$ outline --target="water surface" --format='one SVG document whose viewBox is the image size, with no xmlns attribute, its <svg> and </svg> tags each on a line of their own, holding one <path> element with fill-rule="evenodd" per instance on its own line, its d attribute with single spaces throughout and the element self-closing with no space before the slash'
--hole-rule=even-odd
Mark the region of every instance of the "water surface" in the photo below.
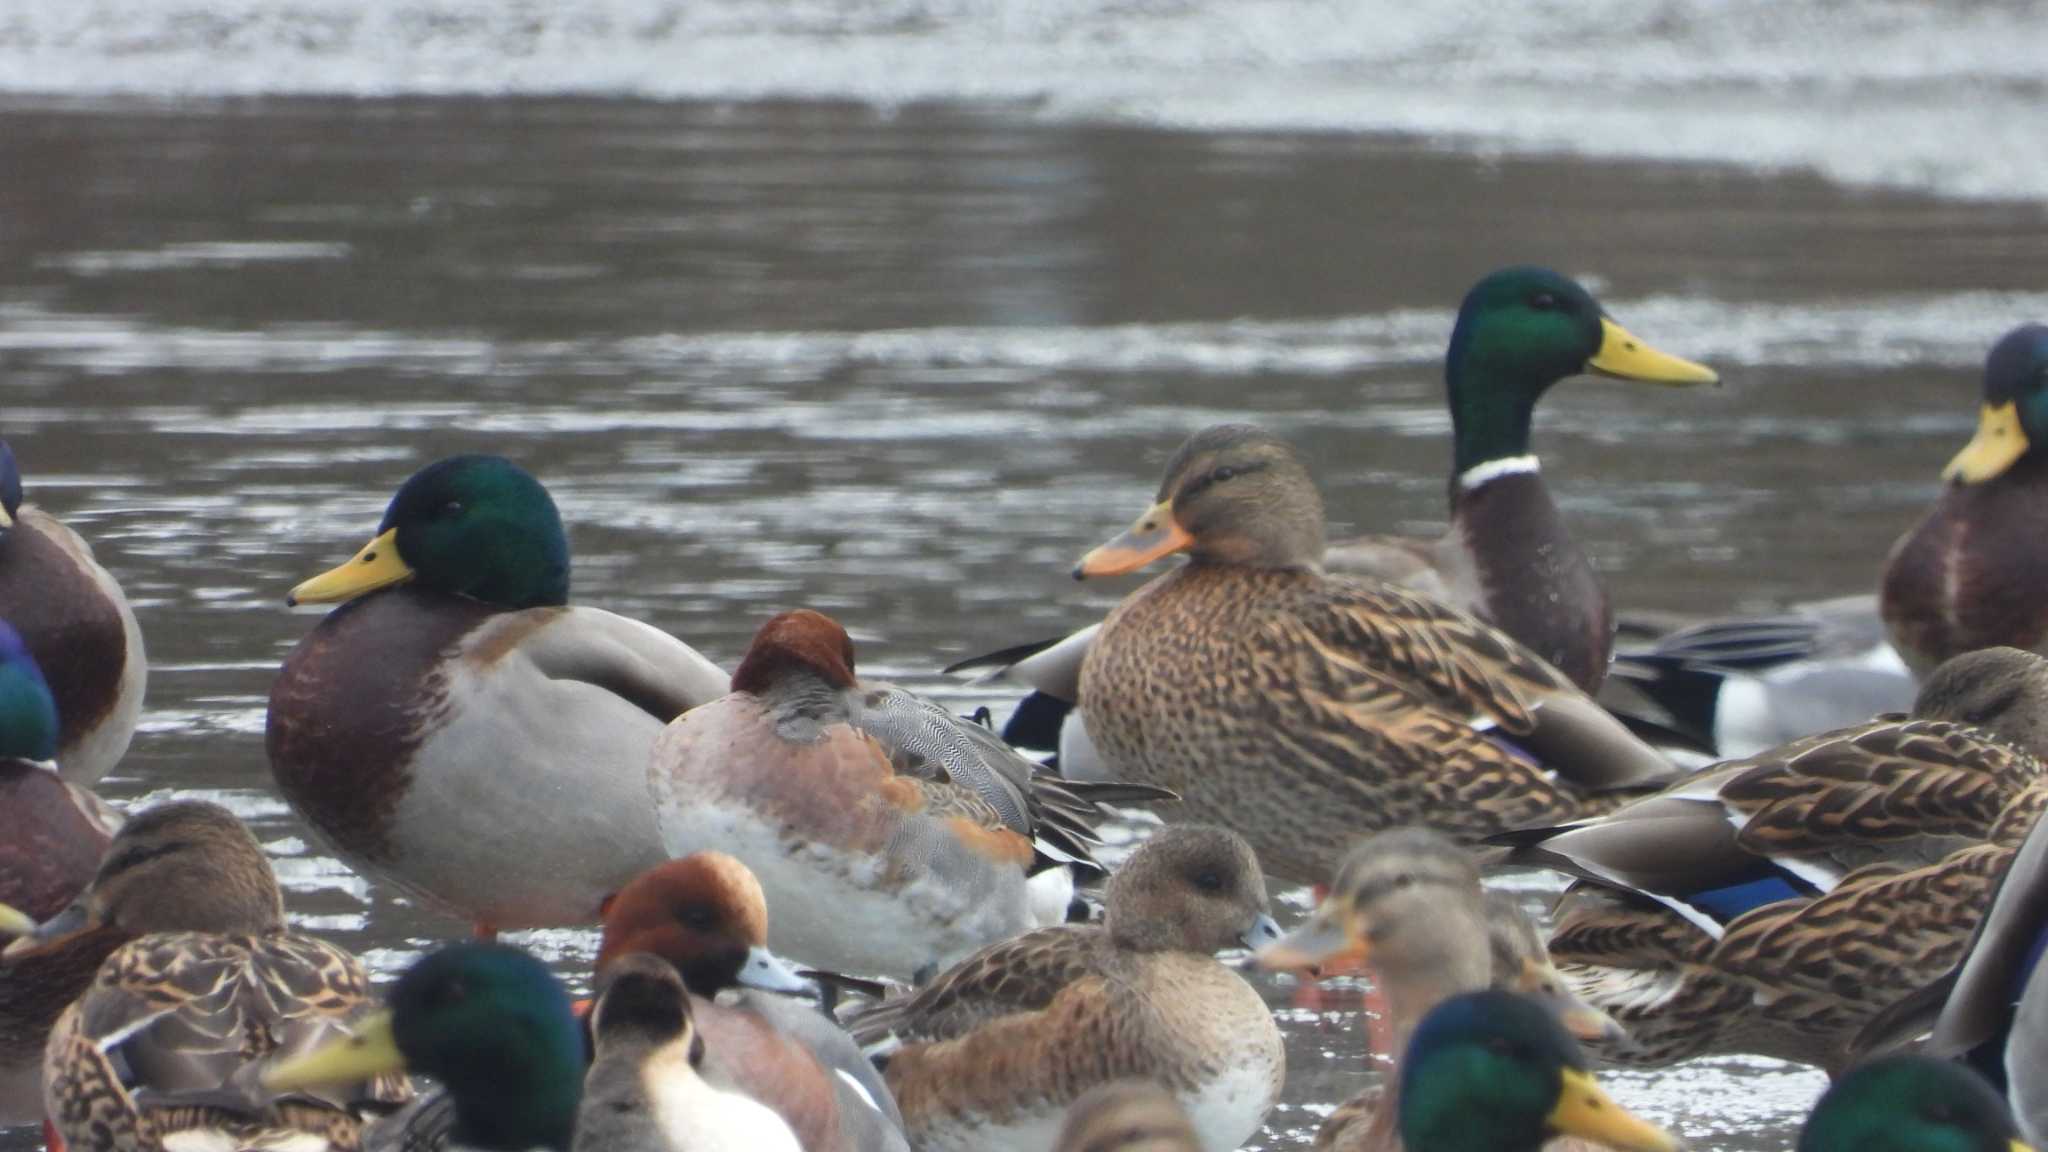
<svg viewBox="0 0 2048 1152">
<path fill-rule="evenodd" d="M 940 690 L 964 707 L 1003 699 L 939 681 L 933 670 L 959 656 L 1093 621 L 1131 584 L 1073 584 L 1071 562 L 1149 503 L 1160 465 L 1185 433 L 1214 420 L 1263 420 L 1304 446 L 1345 529 L 1440 531 L 1449 454 L 1439 360 L 1458 295 L 1493 265 L 1534 259 L 1583 276 L 1639 336 L 1723 369 L 1724 388 L 1686 393 L 1587 380 L 1559 387 L 1538 412 L 1538 447 L 1556 494 L 1623 605 L 1707 612 L 1871 588 L 1890 543 L 1934 497 L 1939 467 L 1969 433 L 1983 349 L 2011 323 L 2048 316 L 2048 238 L 2035 202 L 1941 200 L 1738 169 L 1458 154 L 1374 136 L 1181 130 L 1044 118 L 990 106 L 497 99 L 111 101 L 19 98 L 0 112 L 0 420 L 39 500 L 91 538 L 138 608 L 154 665 L 142 733 L 107 792 L 122 801 L 192 793 L 225 801 L 253 822 L 279 862 L 297 919 L 389 970 L 458 929 L 325 858 L 271 792 L 262 743 L 265 697 L 279 659 L 318 617 L 283 608 L 285 589 L 357 548 L 406 474 L 446 452 L 495 450 L 522 460 L 551 486 L 572 529 L 577 599 L 653 622 L 730 664 L 760 620 L 797 604 L 834 613 L 854 632 L 864 670 Z M 1763 1061 L 1720 1061 L 1619 1079 L 1623 1097 L 1709 1148 L 1779 1149 L 1821 1081 Z M 1360 1077 L 1361 1034 L 1348 1007 L 1299 1006 L 1274 982 L 1295 1069 L 1261 1148 L 1297 1144 Z M 594 942 L 582 932 L 534 939 L 580 981 Z"/>
</svg>

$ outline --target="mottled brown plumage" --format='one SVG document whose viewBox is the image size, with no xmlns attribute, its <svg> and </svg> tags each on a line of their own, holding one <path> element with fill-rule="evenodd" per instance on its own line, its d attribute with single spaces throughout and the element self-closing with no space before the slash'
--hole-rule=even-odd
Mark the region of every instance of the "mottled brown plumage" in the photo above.
<svg viewBox="0 0 2048 1152">
<path fill-rule="evenodd" d="M 2040 747 L 2041 701 L 2048 688 L 2048 661 L 2006 648 L 1959 656 L 1930 677 L 1914 709 L 1926 719 L 1889 719 L 1801 740 L 1746 760 L 1710 768 L 1663 793 L 1582 825 L 1519 836 L 1516 860 L 1559 868 L 1582 879 L 1560 905 L 1549 948 L 1576 989 L 1626 1027 L 1630 1040 L 1606 1053 L 1627 1063 L 1657 1065 L 1697 1055 L 1746 1051 L 1840 1070 L 1852 1059 L 1856 1033 L 1879 1012 L 1955 965 L 1998 874 L 2048 802 L 2048 779 L 2034 754 L 1995 735 Z"/>
<path fill-rule="evenodd" d="M 1574 1034 L 1591 1039 L 1611 1034 L 1613 1023 L 1572 996 L 1551 964 L 1537 929 L 1510 894 L 1482 890 L 1477 859 L 1442 835 L 1419 827 L 1378 832 L 1349 851 L 1323 902 L 1300 928 L 1257 954 L 1260 965 L 1286 970 L 1314 964 L 1320 971 L 1346 971 L 1363 964 L 1384 999 L 1388 1054 L 1393 1061 L 1386 1074 L 1334 1110 L 1317 1132 L 1314 1147 L 1352 1152 L 1400 1152 L 1402 1145 L 1392 1110 L 1379 1106 L 1399 1086 L 1401 1054 L 1420 1019 L 1450 996 L 1489 987 L 1521 992 L 1546 1004 Z"/>
<path fill-rule="evenodd" d="M 1089 555 L 1081 574 L 1124 572 L 1174 550 L 1189 551 L 1189 562 L 1129 595 L 1104 624 L 1082 668 L 1081 703 L 1093 741 L 1113 772 L 1180 792 L 1190 817 L 1226 823 L 1249 836 L 1274 874 L 1305 881 L 1327 875 L 1359 832 L 1399 824 L 1426 824 L 1468 842 L 1522 824 L 1567 818 L 1614 805 L 1616 793 L 1660 784 L 1675 774 L 1670 765 L 1593 704 L 1567 678 L 1499 630 L 1416 592 L 1321 572 L 1322 506 L 1305 468 L 1287 445 L 1256 427 L 1226 426 L 1200 432 L 1170 461 L 1156 507 L 1126 536 Z"/>
<path fill-rule="evenodd" d="M 402 1102 L 410 1093 L 403 1081 L 381 1080 L 343 1094 L 270 1097 L 254 1083 L 260 1061 L 305 1050 L 337 1035 L 371 1003 L 367 976 L 354 956 L 323 942 L 286 932 L 280 891 L 260 847 L 232 814 L 205 802 L 176 802 L 139 813 L 117 834 L 94 881 L 71 907 L 18 946 L 32 956 L 72 933 L 107 927 L 131 938 L 102 962 L 90 985 L 53 1027 L 44 1056 L 44 1093 L 51 1120 L 72 1148 L 85 1152 L 157 1152 L 175 1134 L 204 1135 L 240 1149 L 275 1144 L 297 1133 L 317 1135 L 343 1151 L 358 1146 L 363 1104 Z"/>
<path fill-rule="evenodd" d="M 1024 1147 L 1051 1137 L 1061 1113 L 1090 1089 L 1133 1076 L 1160 1082 L 1189 1109 L 1206 1148 L 1231 1148 L 1251 1133 L 1277 1095 L 1285 1065 L 1277 1029 L 1255 990 L 1211 956 L 1222 948 L 1255 941 L 1269 931 L 1263 877 L 1248 845 L 1223 829 L 1174 825 L 1141 846 L 1110 882 L 1103 925 L 1051 927 L 980 951 L 907 998 L 887 1002 L 855 1019 L 854 1033 L 866 1041 L 892 1034 L 904 1042 L 885 1069 L 915 1148 Z"/>
</svg>

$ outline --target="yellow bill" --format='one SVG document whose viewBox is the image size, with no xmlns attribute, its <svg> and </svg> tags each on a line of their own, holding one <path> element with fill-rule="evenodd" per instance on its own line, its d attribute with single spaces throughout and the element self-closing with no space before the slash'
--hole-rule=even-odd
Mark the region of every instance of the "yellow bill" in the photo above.
<svg viewBox="0 0 2048 1152">
<path fill-rule="evenodd" d="M 1623 1152 L 1678 1152 L 1684 1144 L 1671 1133 L 1628 1112 L 1612 1099 L 1589 1073 L 1581 1069 L 1563 1069 L 1560 1096 L 1547 1122 L 1555 1132 L 1595 1141 Z"/>
<path fill-rule="evenodd" d="M 1586 363 L 1589 371 L 1629 381 L 1683 386 L 1719 383 L 1718 374 L 1706 366 L 1662 352 L 1636 337 L 1611 319 L 1602 316 L 1602 342 L 1598 352 Z"/>
<path fill-rule="evenodd" d="M 402 559 L 396 546 L 396 528 L 380 533 L 347 562 L 303 582 L 292 589 L 287 598 L 288 606 L 343 602 L 382 588 L 404 582 L 414 577 L 413 569 Z"/>
<path fill-rule="evenodd" d="M 1988 403 L 1982 406 L 1977 430 L 1970 441 L 1945 467 L 1942 474 L 1944 481 L 1972 484 L 1988 481 L 2004 473 L 2028 451 L 2030 443 L 2020 421 L 2015 402 L 2009 401 L 1996 407 Z"/>
<path fill-rule="evenodd" d="M 33 933 L 37 925 L 35 920 L 19 910 L 5 904 L 0 904 L 0 935 L 23 937 Z"/>
<path fill-rule="evenodd" d="M 261 1076 L 263 1086 L 270 1091 L 290 1091 L 363 1082 L 378 1076 L 403 1071 L 406 1063 L 395 1042 L 391 1013 L 384 1011 L 365 1017 L 356 1024 L 353 1035 L 330 1042 L 308 1053 L 269 1068 Z"/>
<path fill-rule="evenodd" d="M 5 509 L 4 505 L 0 505 L 0 531 L 11 529 L 15 524 L 15 517 Z"/>
<path fill-rule="evenodd" d="M 2009 1141 L 2009 1148 L 2008 1152 L 2035 1152 L 2031 1145 L 2020 1139 L 2013 1139 Z"/>
<path fill-rule="evenodd" d="M 1075 579 L 1119 575 L 1135 571 L 1160 558 L 1185 550 L 1193 545 L 1195 539 L 1175 520 L 1170 501 L 1162 501 L 1146 511 L 1123 533 L 1085 555 L 1074 570 Z"/>
</svg>

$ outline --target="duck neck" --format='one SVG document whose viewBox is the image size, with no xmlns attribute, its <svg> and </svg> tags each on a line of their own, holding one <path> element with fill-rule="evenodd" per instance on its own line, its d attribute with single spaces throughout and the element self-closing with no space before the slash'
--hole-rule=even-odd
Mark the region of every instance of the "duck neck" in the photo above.
<svg viewBox="0 0 2048 1152">
<path fill-rule="evenodd" d="M 581 1068 L 576 1068 L 557 1081 L 503 1082 L 484 1100 L 469 1104 L 458 1098 L 452 1144 L 499 1152 L 525 1152 L 536 1147 L 569 1152 L 573 1141 L 575 1119 L 581 1096 Z"/>
<path fill-rule="evenodd" d="M 1498 365 L 1472 364 L 1467 343 L 1454 339 L 1451 356 L 1446 365 L 1446 384 L 1453 427 L 1454 474 L 1461 487 L 1477 487 L 1488 475 L 1477 470 L 1490 467 L 1496 475 L 1503 471 L 1533 471 L 1536 465 L 1529 446 L 1534 404 L 1552 382 L 1520 378 Z"/>
</svg>

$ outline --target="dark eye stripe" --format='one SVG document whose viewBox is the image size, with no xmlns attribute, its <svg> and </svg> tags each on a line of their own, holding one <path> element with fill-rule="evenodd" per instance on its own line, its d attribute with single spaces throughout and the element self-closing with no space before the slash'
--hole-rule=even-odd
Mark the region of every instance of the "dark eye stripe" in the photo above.
<svg viewBox="0 0 2048 1152">
<path fill-rule="evenodd" d="M 1450 889 L 1460 887 L 1458 882 L 1448 877 L 1425 875 L 1410 875 L 1408 885 L 1399 884 L 1392 878 L 1365 883 L 1353 889 L 1351 898 L 1354 903 L 1363 904 L 1370 903 L 1404 887 Z"/>
<path fill-rule="evenodd" d="M 1190 498 L 1226 479 L 1232 479 L 1267 470 L 1271 466 L 1269 462 L 1254 462 L 1247 464 L 1220 466 L 1183 485 L 1174 499 L 1178 500 Z"/>
</svg>

